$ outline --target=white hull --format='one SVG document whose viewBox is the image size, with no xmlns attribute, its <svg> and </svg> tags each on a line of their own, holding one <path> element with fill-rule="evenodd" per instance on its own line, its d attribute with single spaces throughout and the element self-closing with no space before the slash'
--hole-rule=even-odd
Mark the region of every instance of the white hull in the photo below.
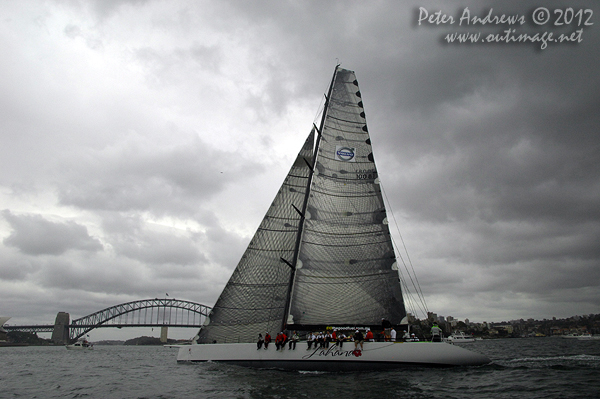
<svg viewBox="0 0 600 399">
<path fill-rule="evenodd" d="M 583 335 L 576 338 L 579 340 L 600 340 L 600 335 Z"/>
<path fill-rule="evenodd" d="M 256 348 L 256 343 L 183 345 L 179 347 L 177 362 L 204 362 L 208 361 L 223 362 L 245 366 L 265 368 L 277 368 L 299 370 L 311 370 L 342 371 L 384 369 L 411 366 L 476 366 L 490 363 L 490 359 L 483 355 L 447 343 L 417 342 L 366 342 L 363 349 L 359 352 L 354 350 L 353 342 L 348 342 L 340 349 L 333 345 L 328 348 L 306 350 L 306 343 L 298 343 L 296 350 L 285 349 L 278 351 L 272 344 L 268 350 Z"/>
<path fill-rule="evenodd" d="M 471 343 L 476 341 L 476 340 L 473 336 L 469 336 L 464 334 L 459 333 L 455 335 L 451 335 L 447 338 L 448 342 L 455 343 Z"/>
<path fill-rule="evenodd" d="M 66 349 L 69 350 L 75 350 L 82 351 L 89 350 L 93 350 L 93 345 L 87 342 L 88 341 L 82 342 L 84 341 L 79 341 L 73 344 L 66 345 Z"/>
</svg>

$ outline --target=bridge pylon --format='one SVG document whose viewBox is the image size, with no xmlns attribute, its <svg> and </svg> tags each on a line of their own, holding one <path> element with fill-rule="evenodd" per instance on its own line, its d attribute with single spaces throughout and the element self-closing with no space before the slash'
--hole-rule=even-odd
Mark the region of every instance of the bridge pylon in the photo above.
<svg viewBox="0 0 600 399">
<path fill-rule="evenodd" d="M 59 312 L 56 317 L 55 322 L 54 329 L 51 338 L 54 343 L 63 345 L 69 343 L 69 332 L 70 318 L 70 314 L 65 312 Z"/>
</svg>

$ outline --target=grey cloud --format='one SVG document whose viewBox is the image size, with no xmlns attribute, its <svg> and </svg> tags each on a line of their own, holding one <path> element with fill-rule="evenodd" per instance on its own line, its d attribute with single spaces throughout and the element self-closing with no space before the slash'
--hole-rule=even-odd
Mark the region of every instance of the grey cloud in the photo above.
<svg viewBox="0 0 600 399">
<path fill-rule="evenodd" d="M 3 243 L 8 246 L 16 247 L 22 252 L 29 255 L 60 255 L 69 250 L 81 250 L 89 252 L 94 252 L 101 251 L 103 247 L 102 243 L 97 239 L 89 235 L 86 227 L 77 223 L 68 221 L 63 223 L 52 222 L 45 219 L 39 215 L 15 215 L 7 209 L 1 212 L 3 216 L 9 223 L 13 230 L 11 234 L 3 240 Z"/>
<path fill-rule="evenodd" d="M 122 262 L 103 258 L 90 259 L 80 261 L 63 258 L 49 260 L 35 277 L 38 284 L 48 288 L 58 288 L 62 290 L 85 291 L 89 293 L 99 293 L 116 294 L 124 292 L 137 292 L 141 290 L 141 286 L 149 280 L 147 273 L 143 273 L 144 269 L 141 265 L 133 263 L 128 265 Z"/>
<path fill-rule="evenodd" d="M 218 225 L 219 222 L 212 213 L 204 214 L 200 211 L 198 221 L 206 227 L 206 231 L 182 231 L 164 228 L 160 231 L 146 222 L 141 214 L 132 214 L 126 215 L 114 212 L 103 212 L 102 217 L 102 226 L 107 244 L 111 246 L 117 255 L 124 256 L 148 265 L 161 265 L 161 271 L 165 267 L 178 267 L 178 272 L 169 275 L 189 275 L 194 270 L 198 270 L 220 264 L 233 268 L 241 256 L 246 240 L 233 232 L 229 232 Z"/>
<path fill-rule="evenodd" d="M 541 51 L 536 44 L 442 45 L 440 37 L 454 26 L 420 27 L 414 25 L 414 4 L 390 1 L 375 3 L 236 1 L 184 6 L 148 1 L 45 4 L 48 21 L 67 6 L 73 18 L 44 26 L 62 42 L 54 44 L 29 26 L 21 33 L 28 46 L 7 44 L 21 65 L 3 65 L 7 88 L 0 111 L 5 121 L 1 184 L 14 202 L 58 192 L 57 212 L 64 206 L 100 221 L 106 248 L 85 259 L 86 251 L 65 251 L 54 263 L 33 262 L 34 256 L 19 252 L 26 238 L 6 232 L 3 252 L 12 260 L 0 262 L 2 282 L 27 280 L 45 287 L 61 287 L 96 309 L 85 290 L 95 293 L 109 305 L 125 296 L 153 297 L 158 292 L 176 292 L 209 303 L 214 300 L 249 240 L 232 230 L 241 226 L 249 231 L 248 214 L 259 217 L 254 175 L 268 173 L 253 157 L 268 158 L 281 136 L 304 134 L 311 121 L 296 127 L 298 114 L 317 109 L 336 62 L 357 72 L 379 172 L 411 254 L 420 281 L 433 312 L 457 315 L 457 308 L 472 320 L 524 317 L 568 316 L 598 307 L 600 219 L 600 149 L 597 132 L 600 121 L 599 35 L 594 27 L 585 28 L 582 42 L 575 45 L 558 44 Z M 492 7 L 502 13 L 532 11 L 518 1 L 489 1 L 468 6 L 474 12 Z M 149 221 L 163 218 L 202 227 L 186 232 L 157 228 Z M 76 47 L 88 37 L 103 43 L 102 59 L 90 57 Z M 217 132 L 244 142 L 240 153 L 229 153 L 217 144 Z M 454 14 L 466 6 L 461 2 L 418 4 Z M 54 53 L 74 56 L 71 64 L 78 74 L 64 74 L 63 61 L 52 57 Z M 546 1 L 544 7 L 565 7 L 562 2 Z M 72 273 L 73 281 L 61 281 L 57 275 Z M 244 123 L 254 127 L 250 143 Z M 228 118 L 241 118 L 242 124 L 230 124 Z M 238 207 L 228 214 L 223 205 Z M 194 128 L 202 140 L 191 138 Z M 237 194 L 234 201 L 223 194 Z M 242 212 L 250 201 L 253 209 Z M 532 26 L 518 28 L 531 33 Z M 593 2 L 577 3 L 589 8 Z"/>
<path fill-rule="evenodd" d="M 181 265 L 193 265 L 198 266 L 199 263 L 207 262 L 205 256 L 201 254 L 197 247 L 195 242 L 186 237 L 178 237 L 171 234 L 163 233 L 154 233 L 146 232 L 142 235 L 128 235 L 128 239 L 121 241 L 113 241 L 112 244 L 117 253 L 146 263 L 161 264 L 169 263 Z"/>
<path fill-rule="evenodd" d="M 115 13 L 122 7 L 128 6 L 137 7 L 142 6 L 150 2 L 147 0 L 95 0 L 91 2 L 92 8 L 100 19 L 104 19 L 108 18 Z"/>
<path fill-rule="evenodd" d="M 72 24 L 68 24 L 64 29 L 64 32 L 66 36 L 72 39 L 81 36 L 82 32 L 80 27 L 76 25 Z"/>
<path fill-rule="evenodd" d="M 16 252 L 16 250 L 6 247 L 0 247 L 0 280 L 9 281 L 24 281 L 41 268 L 42 264 L 38 261 L 34 259 L 23 258 L 14 252 Z"/>
<path fill-rule="evenodd" d="M 223 51 L 218 45 L 206 45 L 196 42 L 188 47 L 184 47 L 173 49 L 166 51 L 150 47 L 143 47 L 135 50 L 135 54 L 138 60 L 151 72 L 155 82 L 159 82 L 163 85 L 172 84 L 184 84 L 185 76 L 190 73 L 189 68 L 196 70 L 203 70 L 218 75 L 220 74 L 220 68 L 223 61 Z M 203 91 L 203 88 L 198 88 L 199 93 Z"/>
<path fill-rule="evenodd" d="M 247 160 L 243 166 L 238 162 L 237 155 L 214 149 L 196 137 L 190 142 L 169 148 L 146 148 L 140 143 L 129 145 L 125 147 L 69 161 L 79 165 L 65 164 L 65 183 L 59 187 L 59 196 L 61 204 L 91 210 L 126 211 L 145 211 L 161 216 L 165 214 L 179 216 L 197 214 L 201 201 L 211 198 L 234 180 L 243 176 L 240 172 L 251 173 L 260 171 L 261 167 Z M 223 174 L 228 175 L 228 180 L 223 178 Z"/>
</svg>

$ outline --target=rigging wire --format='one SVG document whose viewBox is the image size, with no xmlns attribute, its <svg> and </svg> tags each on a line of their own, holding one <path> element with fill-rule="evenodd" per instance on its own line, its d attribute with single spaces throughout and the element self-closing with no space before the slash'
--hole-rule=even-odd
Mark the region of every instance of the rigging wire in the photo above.
<svg viewBox="0 0 600 399">
<path fill-rule="evenodd" d="M 320 122 L 322 111 L 323 113 L 324 108 L 324 104 L 326 99 L 326 95 L 323 95 L 322 99 L 317 109 L 317 111 L 313 120 L 313 125 L 317 126 L 316 125 L 319 120 Z"/>
<path fill-rule="evenodd" d="M 401 233 L 396 219 L 391 206 L 385 190 L 380 179 L 380 186 L 385 199 L 388 205 L 387 209 L 389 210 L 391 214 L 393 219 L 401 241 L 409 264 L 412 271 L 412 274 L 409 270 L 407 264 L 401 254 L 395 241 L 392 236 L 392 241 L 394 245 L 398 251 L 399 256 L 403 263 L 406 270 L 408 276 L 425 311 L 425 315 L 427 318 L 427 313 L 429 312 L 423 293 L 411 260 L 405 243 Z M 406 282 L 403 283 L 406 285 Z"/>
<path fill-rule="evenodd" d="M 402 287 L 402 292 L 406 294 L 408 298 L 406 306 L 410 307 L 409 308 L 410 313 L 416 316 L 418 314 L 415 305 L 419 305 L 417 301 L 415 300 L 411 291 L 409 290 L 405 280 L 402 275 L 401 271 L 399 270 L 401 275 L 400 279 Z M 423 312 L 423 309 L 419 306 L 421 312 Z"/>
</svg>

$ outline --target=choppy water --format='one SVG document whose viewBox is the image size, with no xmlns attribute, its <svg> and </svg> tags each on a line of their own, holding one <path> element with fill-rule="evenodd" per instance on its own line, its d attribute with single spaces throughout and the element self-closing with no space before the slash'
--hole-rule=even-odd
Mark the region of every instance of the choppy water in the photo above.
<svg viewBox="0 0 600 399">
<path fill-rule="evenodd" d="M 160 347 L 96 346 L 94 351 L 79 352 L 67 350 L 63 347 L 14 347 L 0 348 L 0 398 L 275 398 L 437 398 L 594 398 L 600 396 L 600 341 L 583 341 L 554 338 L 531 339 L 512 339 L 483 341 L 462 345 L 491 357 L 493 364 L 481 367 L 438 369 L 415 368 L 385 372 L 335 373 L 258 370 L 212 363 L 198 364 L 176 364 L 176 349 Z"/>
</svg>

